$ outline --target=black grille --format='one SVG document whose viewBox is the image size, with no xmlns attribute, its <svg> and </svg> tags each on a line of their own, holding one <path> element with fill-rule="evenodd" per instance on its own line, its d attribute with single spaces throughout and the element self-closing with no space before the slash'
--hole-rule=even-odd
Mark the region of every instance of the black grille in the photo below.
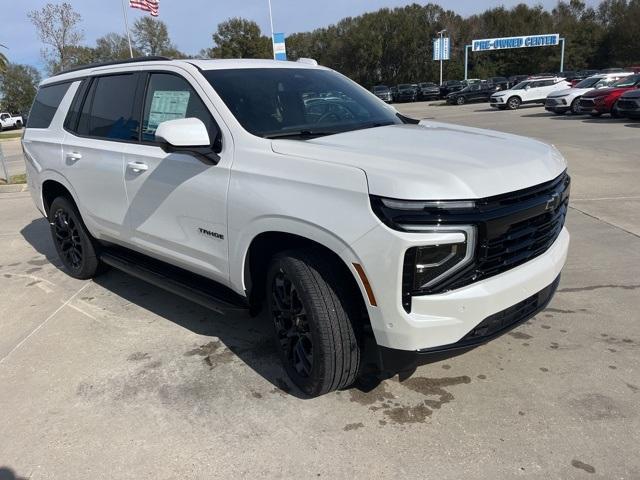
<svg viewBox="0 0 640 480">
<path fill-rule="evenodd" d="M 579 107 L 582 108 L 590 110 L 594 108 L 595 104 L 595 101 L 591 99 L 585 99 L 581 98 L 579 102 Z"/>
<path fill-rule="evenodd" d="M 631 110 L 640 108 L 640 106 L 636 101 L 630 100 L 619 100 L 617 106 L 618 104 L 618 108 L 623 109 L 627 109 Z"/>
</svg>

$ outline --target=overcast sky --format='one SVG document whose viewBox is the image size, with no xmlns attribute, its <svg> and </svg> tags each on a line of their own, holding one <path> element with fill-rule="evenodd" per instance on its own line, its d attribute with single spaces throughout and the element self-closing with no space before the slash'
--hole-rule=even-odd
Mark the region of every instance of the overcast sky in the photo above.
<svg viewBox="0 0 640 480">
<path fill-rule="evenodd" d="M 160 0 L 160 19 L 167 23 L 171 38 L 182 52 L 197 53 L 201 48 L 211 46 L 211 34 L 219 23 L 231 17 L 238 16 L 254 20 L 259 24 L 265 34 L 269 34 L 268 0 Z M 272 0 L 274 21 L 274 29 L 287 34 L 329 25 L 347 16 L 353 16 L 384 7 L 394 7 L 414 3 L 425 4 L 430 2 L 424 1 L 382 0 Z M 0 43 L 10 48 L 3 51 L 12 62 L 32 64 L 41 70 L 43 63 L 40 56 L 41 45 L 26 15 L 28 11 L 42 7 L 47 0 L 0 0 Z M 82 16 L 82 26 L 85 36 L 85 43 L 92 45 L 95 39 L 109 32 L 124 32 L 121 0 L 68 0 Z M 523 2 L 516 0 L 431 0 L 464 16 L 500 5 L 510 7 Z M 547 8 L 553 8 L 558 0 L 541 0 L 534 2 L 525 2 L 533 5 L 540 4 Z M 145 13 L 128 8 L 130 24 Z M 589 5 L 597 4 L 599 0 L 586 0 Z"/>
</svg>

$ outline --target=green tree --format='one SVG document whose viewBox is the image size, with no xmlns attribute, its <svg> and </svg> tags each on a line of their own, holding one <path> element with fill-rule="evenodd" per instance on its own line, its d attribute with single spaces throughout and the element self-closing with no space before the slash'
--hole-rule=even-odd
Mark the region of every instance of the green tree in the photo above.
<svg viewBox="0 0 640 480">
<path fill-rule="evenodd" d="M 157 55 L 175 58 L 183 56 L 171 41 L 169 35 L 165 22 L 146 16 L 137 20 L 134 24 L 132 31 L 136 48 L 144 55 L 154 56 Z"/>
<path fill-rule="evenodd" d="M 70 66 L 72 59 L 71 51 L 78 47 L 83 38 L 83 34 L 79 27 L 81 17 L 68 2 L 59 4 L 47 3 L 42 9 L 30 11 L 27 15 L 35 27 L 40 38 L 44 45 L 42 52 L 43 57 L 47 64 L 50 73 L 54 73 Z"/>
<path fill-rule="evenodd" d="M 40 74 L 35 68 L 25 65 L 9 63 L 4 71 L 0 76 L 0 88 L 1 110 L 13 113 L 23 113 L 29 110 L 35 96 L 40 79 Z"/>
<path fill-rule="evenodd" d="M 210 58 L 273 58 L 271 43 L 268 37 L 262 35 L 261 31 L 256 22 L 250 20 L 239 18 L 232 18 L 219 24 L 216 31 L 212 35 L 214 47 L 202 51 L 200 55 Z"/>
</svg>

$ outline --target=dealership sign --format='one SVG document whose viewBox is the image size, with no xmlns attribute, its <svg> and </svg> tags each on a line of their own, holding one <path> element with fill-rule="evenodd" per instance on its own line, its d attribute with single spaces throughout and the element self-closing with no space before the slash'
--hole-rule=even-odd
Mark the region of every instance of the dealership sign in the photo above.
<svg viewBox="0 0 640 480">
<path fill-rule="evenodd" d="M 472 51 L 486 51 L 507 49 L 532 47 L 553 46 L 558 45 L 560 41 L 560 37 L 559 34 L 545 34 L 541 35 L 535 35 L 512 37 L 508 37 L 488 39 L 472 40 Z"/>
<path fill-rule="evenodd" d="M 272 38 L 273 44 L 273 51 L 275 60 L 281 60 L 286 61 L 287 59 L 286 52 L 285 37 L 284 33 L 274 33 Z"/>
</svg>

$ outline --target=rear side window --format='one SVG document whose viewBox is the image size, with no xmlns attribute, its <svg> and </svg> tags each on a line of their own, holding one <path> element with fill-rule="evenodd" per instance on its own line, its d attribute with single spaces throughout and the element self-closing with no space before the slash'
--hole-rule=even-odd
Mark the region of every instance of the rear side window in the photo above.
<svg viewBox="0 0 640 480">
<path fill-rule="evenodd" d="M 28 117 L 27 128 L 47 128 L 49 127 L 58 108 L 71 83 L 69 82 L 48 86 L 44 86 L 40 88 L 37 94 Z"/>
<path fill-rule="evenodd" d="M 139 113 L 136 104 L 136 91 L 138 84 L 138 77 L 134 74 L 122 74 L 118 75 L 97 77 L 93 81 L 82 108 L 77 129 L 79 135 L 112 140 L 138 140 L 139 130 Z"/>
</svg>

